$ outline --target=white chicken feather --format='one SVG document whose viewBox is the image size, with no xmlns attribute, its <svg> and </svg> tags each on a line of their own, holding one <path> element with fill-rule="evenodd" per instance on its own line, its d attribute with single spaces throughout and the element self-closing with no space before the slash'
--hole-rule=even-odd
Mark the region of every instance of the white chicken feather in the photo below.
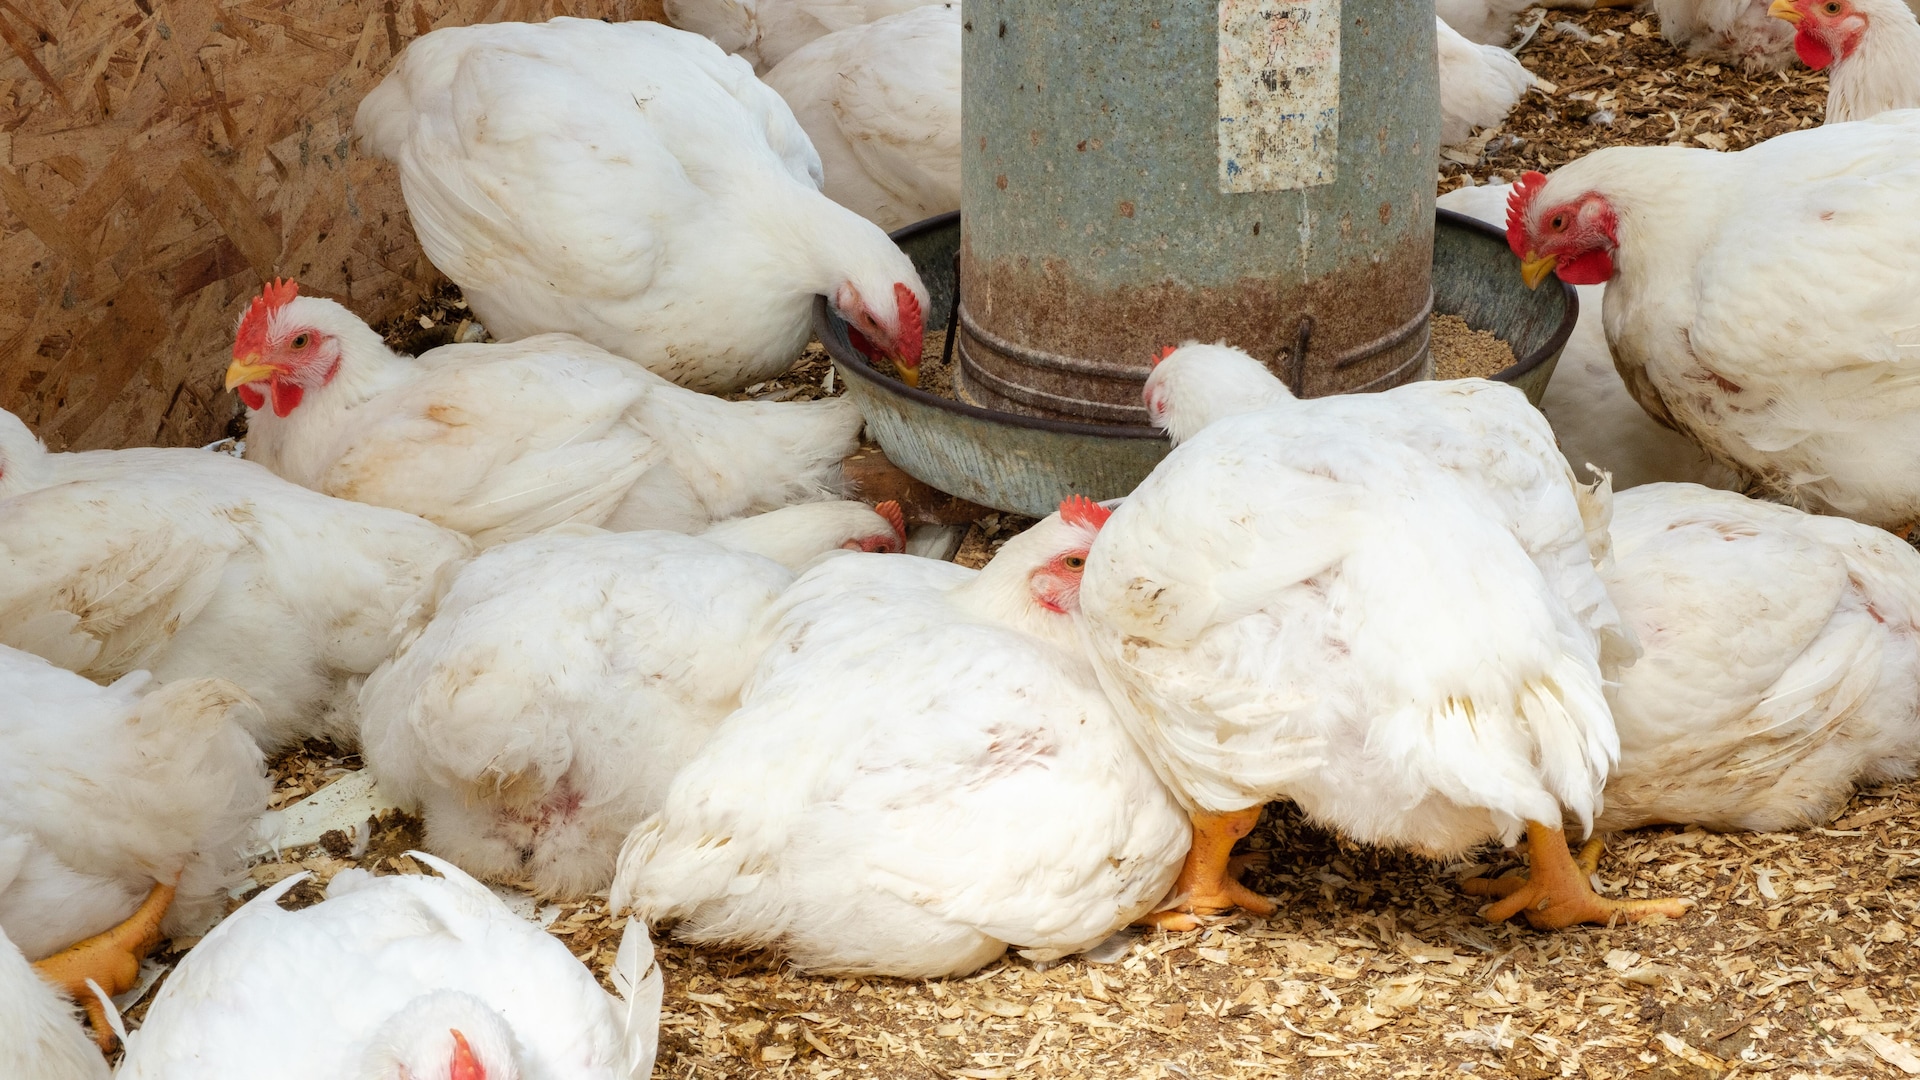
<svg viewBox="0 0 1920 1080">
<path fill-rule="evenodd" d="M 0 1046 L 6 1047 L 5 1075 L 16 1080 L 109 1080 L 110 1072 L 102 1056 L 77 1023 L 72 1004 L 38 976 L 20 952 L 0 930 Z"/>
<path fill-rule="evenodd" d="M 1537 80 L 1518 60 L 1501 46 L 1476 44 L 1452 28 L 1443 19 L 1436 19 L 1440 98 L 1442 117 L 1441 146 L 1455 146 L 1467 142 L 1476 130 L 1500 124 Z"/>
<path fill-rule="evenodd" d="M 831 496 L 840 483 L 840 460 L 855 449 L 863 418 L 852 401 L 732 402 L 687 390 L 578 338 L 554 333 L 505 344 L 451 344 L 410 359 L 396 354 L 359 318 L 331 300 L 296 296 L 276 285 L 260 297 L 240 327 L 228 380 L 250 405 L 247 457 L 303 486 L 335 496 L 408 511 L 469 535 L 482 547 L 531 535 L 558 524 L 698 532 L 721 520 Z"/>
<path fill-rule="evenodd" d="M 1054 515 L 1012 540 L 978 573 L 928 559 L 852 555 L 814 567 L 783 595 L 772 613 L 772 642 L 736 711 L 676 780 L 661 811 L 635 829 L 622 851 L 612 901 L 649 921 L 680 920 L 675 933 L 686 940 L 778 949 L 805 969 L 933 977 L 973 971 L 1013 945 L 1036 959 L 1052 958 L 1094 945 L 1160 900 L 1184 850 L 1185 828 L 1175 805 L 1122 731 L 1074 644 L 1067 614 L 1092 526 Z"/>
<path fill-rule="evenodd" d="M 236 682 L 260 708 L 246 710 L 248 730 L 269 750 L 315 735 L 351 744 L 358 740 L 351 702 L 359 680 L 390 655 L 405 624 L 434 591 L 442 570 L 471 551 L 466 539 L 407 513 L 324 497 L 282 480 L 258 465 L 199 450 L 150 448 L 51 455 L 16 417 L 0 411 L 0 644 L 27 650 L 102 683 L 144 668 L 163 681 L 216 676 Z"/>
<path fill-rule="evenodd" d="M 419 1080 L 479 1077 L 532 1080 L 647 1080 L 655 1060 L 661 978 L 643 927 L 629 923 L 616 963 L 615 980 L 624 998 L 603 992 L 591 972 L 537 925 L 519 918 L 483 886 L 440 858 L 413 853 L 442 877 L 410 874 L 380 877 L 349 869 L 334 875 L 325 901 L 298 911 L 283 911 L 276 901 L 309 875 L 299 874 L 264 891 L 215 929 L 177 967 L 155 998 L 140 1029 L 130 1036 L 118 1080 L 250 1080 L 267 1074 L 285 1080 Z"/>
<path fill-rule="evenodd" d="M 745 58 L 757 73 L 765 74 L 796 51 L 820 37 L 859 26 L 926 5 L 927 0 L 665 0 L 665 12 L 672 25 L 705 36 L 727 52 Z"/>
<path fill-rule="evenodd" d="M 102 687 L 26 653 L 0 646 L 0 928 L 28 958 L 37 960 L 122 922 L 160 885 L 176 888 L 162 928 L 169 933 L 201 929 L 220 914 L 248 827 L 266 806 L 269 790 L 260 752 L 248 736 L 256 708 L 234 684 L 219 679 L 191 679 L 160 685 L 140 671 Z"/>
<path fill-rule="evenodd" d="M 1613 563 L 1604 570 L 1611 594 L 1646 651 L 1609 692 L 1622 749 L 1598 824 L 1605 830 L 1658 822 L 1773 832 L 1826 822 L 1843 806 L 1857 784 L 1912 776 L 1920 748 L 1920 553 L 1881 529 L 1690 485 L 1657 483 L 1622 494 L 1615 502 L 1612 526 Z"/>
<path fill-rule="evenodd" d="M 1905 111 L 1863 121 L 1789 133 L 1734 154 L 1658 146 L 1603 149 L 1543 177 L 1530 173 L 1513 191 L 1509 240 L 1533 281 L 1551 271 L 1578 284 L 1607 282 L 1604 322 L 1608 344 L 1631 393 L 1653 417 L 1685 433 L 1714 458 L 1753 476 L 1763 490 L 1806 507 L 1895 529 L 1920 519 L 1920 476 L 1907 465 L 1920 455 L 1920 212 L 1920 111 Z"/>
<path fill-rule="evenodd" d="M 767 84 L 783 96 L 821 156 L 827 196 L 889 231 L 960 207 L 961 13 L 959 3 L 935 3 L 822 37 L 795 51 L 764 77 Z"/>
<path fill-rule="evenodd" d="M 367 762 L 387 794 L 422 806 L 431 847 L 480 877 L 530 881 L 543 892 L 571 896 L 607 887 L 621 840 L 640 819 L 657 808 L 676 772 L 732 710 L 765 642 L 764 612 L 793 580 L 795 566 L 844 546 L 897 552 L 904 543 L 896 523 L 860 503 L 825 503 L 794 507 L 727 525 L 712 538 L 656 532 L 539 536 L 494 548 L 464 566 L 420 635 L 368 679 L 360 698 Z"/>
<path fill-rule="evenodd" d="M 460 286 L 474 313 L 503 341 L 552 332 L 573 333 L 690 389 L 733 390 L 784 371 L 807 343 L 814 296 L 825 294 L 872 348 L 905 366 L 918 364 L 926 291 L 908 258 L 875 226 L 820 194 L 821 161 L 787 105 L 746 67 L 699 36 L 656 23 L 558 18 L 543 24 L 500 23 L 444 28 L 418 38 L 361 105 L 354 125 L 368 151 L 397 164 L 412 223 L 432 263 Z"/>
</svg>

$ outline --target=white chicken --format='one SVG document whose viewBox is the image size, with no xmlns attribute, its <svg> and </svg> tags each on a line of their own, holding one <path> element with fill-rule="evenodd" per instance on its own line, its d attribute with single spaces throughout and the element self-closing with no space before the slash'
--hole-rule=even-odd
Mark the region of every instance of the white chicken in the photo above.
<svg viewBox="0 0 1920 1080">
<path fill-rule="evenodd" d="M 1530 172 L 1512 190 L 1508 237 L 1528 284 L 1554 273 L 1575 284 L 1608 284 L 1603 313 L 1608 344 L 1631 393 L 1652 416 L 1686 434 L 1717 459 L 1752 475 L 1764 491 L 1803 506 L 1902 531 L 1920 517 L 1920 474 L 1908 466 L 1920 453 L 1920 131 L 1920 112 L 1906 111 L 1858 122 L 1790 133 L 1734 154 L 1663 146 L 1603 149 L 1545 176 Z"/>
<path fill-rule="evenodd" d="M 1540 407 L 1552 426 L 1561 452 L 1576 471 L 1589 464 L 1609 473 L 1615 491 L 1659 481 L 1686 482 L 1721 488 L 1739 487 L 1739 473 L 1710 459 L 1693 441 L 1654 420 L 1630 395 L 1615 366 L 1604 335 L 1602 311 L 1606 285 L 1577 285 L 1580 308 L 1577 323 L 1554 369 Z M 1469 215 L 1496 227 L 1505 227 L 1510 184 L 1488 184 L 1451 191 L 1437 199 L 1441 208 Z"/>
<path fill-rule="evenodd" d="M 72 1005 L 49 983 L 40 977 L 15 946 L 0 931 L 0 1047 L 6 1047 L 8 1076 L 23 1080 L 109 1080 L 110 1072 L 103 1058 L 76 1021 Z"/>
<path fill-rule="evenodd" d="M 821 194 L 821 161 L 785 103 L 741 62 L 699 36 L 656 23 L 558 18 L 543 24 L 498 23 L 438 29 L 412 42 L 391 73 L 362 102 L 354 125 L 369 151 L 396 164 L 412 223 L 431 262 L 455 282 L 490 332 L 505 341 L 550 332 L 570 332 L 693 390 L 716 391 L 740 388 L 784 372 L 808 341 L 814 296 L 826 294 L 870 355 L 887 357 L 910 379 L 918 370 L 927 292 L 907 256 L 876 226 Z"/>
<path fill-rule="evenodd" d="M 1007 545 L 978 573 L 934 560 L 856 555 L 829 560 L 809 571 L 777 602 L 771 643 L 737 711 L 674 782 L 663 809 L 635 830 L 622 850 L 611 903 L 650 922 L 679 919 L 676 935 L 689 941 L 775 948 L 807 970 L 934 977 L 974 971 L 1013 945 L 1037 960 L 1057 957 L 1095 944 L 1160 901 L 1185 849 L 1186 831 L 1179 811 L 1120 727 L 1075 642 L 1071 618 L 1086 550 L 1106 511 L 1076 498 Z"/>
<path fill-rule="evenodd" d="M 258 465 L 201 450 L 153 448 L 50 454 L 17 417 L 0 410 L 0 643 L 34 653 L 101 683 L 145 669 L 163 682 L 212 676 L 233 680 L 256 702 L 243 721 L 264 748 L 275 749 L 314 735 L 352 745 L 358 738 L 351 705 L 360 680 L 393 652 L 403 625 L 431 596 L 443 568 L 471 552 L 467 540 L 410 514 L 326 497 L 282 480 Z"/>
<path fill-rule="evenodd" d="M 1736 62 L 1749 71 L 1776 70 L 1789 64 L 1799 46 L 1791 29 L 1777 20 L 1781 5 L 1767 0 L 1651 0 L 1650 6 L 1658 18 L 1663 37 L 1672 44 L 1685 47 L 1690 55 Z M 1920 0 L 1908 0 L 1904 6 L 1920 14 Z"/>
<path fill-rule="evenodd" d="M 825 195 L 889 231 L 960 207 L 961 6 L 935 3 L 820 38 L 796 51 L 763 77 L 784 98 L 821 157 Z"/>
<path fill-rule="evenodd" d="M 178 966 L 156 996 L 140 1029 L 130 1036 L 117 1080 L 514 1080 L 647 1080 L 654 1064 L 662 983 L 644 927 L 628 924 L 611 975 L 619 997 L 603 992 L 591 972 L 540 927 L 515 915 L 483 886 L 443 860 L 412 853 L 442 877 L 406 874 L 377 878 L 353 868 L 334 875 L 324 902 L 294 912 L 281 909 L 276 901 L 309 875 L 298 874 L 261 893 L 210 933 Z"/>
<path fill-rule="evenodd" d="M 747 60 L 757 73 L 765 74 L 797 50 L 820 37 L 925 6 L 928 0 L 666 0 L 664 7 L 668 20 L 676 27 L 705 36 L 727 52 Z"/>
<path fill-rule="evenodd" d="M 1081 602 L 1089 649 L 1121 717 L 1193 818 L 1194 842 L 1163 923 L 1191 926 L 1194 913 L 1237 907 L 1270 914 L 1273 906 L 1227 875 L 1229 850 L 1256 823 L 1262 803 L 1282 797 L 1356 841 L 1454 855 L 1488 839 L 1530 838 L 1531 881 L 1477 883 L 1475 891 L 1510 892 L 1484 914 L 1498 920 L 1523 912 L 1539 927 L 1679 912 L 1678 903 L 1603 901 L 1571 859 L 1561 821 L 1590 826 L 1618 746 L 1601 685 L 1632 650 L 1592 563 L 1591 539 L 1604 537 L 1604 503 L 1576 485 L 1542 418 L 1514 388 L 1481 380 L 1416 383 L 1380 393 L 1296 401 L 1264 367 L 1237 349 L 1189 344 L 1161 359 L 1144 390 L 1150 415 L 1178 445 L 1114 514 L 1090 552 Z"/>
<path fill-rule="evenodd" d="M 621 840 L 640 819 L 657 808 L 674 775 L 734 707 L 764 644 L 763 615 L 807 560 L 841 548 L 898 552 L 905 544 L 898 506 L 821 502 L 726 524 L 704 538 L 657 532 L 591 535 L 549 534 L 494 548 L 463 567 L 421 635 L 368 679 L 361 698 L 366 758 L 384 792 L 423 807 L 429 846 L 475 875 L 528 882 L 543 892 L 568 897 L 607 887 Z"/>
<path fill-rule="evenodd" d="M 343 498 L 405 510 L 469 535 L 482 547 L 528 536 L 557 524 L 699 532 L 717 521 L 829 496 L 839 483 L 841 459 L 856 448 L 863 418 L 852 401 L 730 402 L 687 390 L 595 346 L 567 335 L 544 335 L 509 344 L 451 344 L 410 359 L 396 354 L 360 319 L 332 300 L 299 296 L 293 282 L 276 283 L 254 302 L 239 328 L 227 380 L 249 408 L 248 457 L 299 485 Z"/>
<path fill-rule="evenodd" d="M 1503 47 L 1509 44 L 1518 15 L 1532 4 L 1535 0 L 1435 0 L 1435 12 L 1441 22 L 1473 43 Z"/>
<path fill-rule="evenodd" d="M 1856 784 L 1912 776 L 1920 746 L 1920 552 L 1880 529 L 1691 485 L 1659 483 L 1621 494 L 1615 502 L 1612 525 L 1613 561 L 1604 571 L 1611 595 L 1645 650 L 1609 693 L 1621 742 L 1621 758 L 1605 791 L 1604 831 L 1661 822 L 1777 832 L 1826 822 L 1844 805 Z"/>
<path fill-rule="evenodd" d="M 1537 80 L 1515 57 L 1500 46 L 1476 44 L 1449 27 L 1445 21 L 1436 19 L 1442 128 L 1440 140 L 1443 147 L 1465 144 L 1477 130 L 1500 124 Z"/>
<path fill-rule="evenodd" d="M 1825 121 L 1830 124 L 1871 118 L 1883 112 L 1920 107 L 1920 23 L 1913 9 L 1898 0 L 1773 0 L 1769 13 L 1794 27 L 1794 48 L 1801 61 L 1815 70 L 1831 70 Z"/>
<path fill-rule="evenodd" d="M 269 793 L 260 752 L 246 733 L 254 706 L 234 684 L 213 678 L 157 684 L 140 671 L 103 688 L 27 653 L 0 646 L 0 927 L 46 978 L 86 1006 L 103 1044 L 112 1036 L 99 1005 L 85 984 L 90 977 L 112 995 L 131 987 L 141 957 L 164 935 L 199 926 L 220 914 L 247 828 L 265 808 Z"/>
</svg>

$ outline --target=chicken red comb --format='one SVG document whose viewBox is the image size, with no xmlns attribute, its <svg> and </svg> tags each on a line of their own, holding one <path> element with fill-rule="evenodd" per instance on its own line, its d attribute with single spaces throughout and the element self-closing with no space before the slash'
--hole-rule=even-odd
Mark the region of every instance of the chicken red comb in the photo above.
<svg viewBox="0 0 1920 1080">
<path fill-rule="evenodd" d="M 484 1067 L 479 1063 L 463 1033 L 456 1029 L 449 1029 L 455 1043 L 452 1055 L 449 1074 L 450 1080 L 487 1080 Z"/>
<path fill-rule="evenodd" d="M 912 363 L 917 364 L 919 351 L 924 338 L 924 321 L 921 305 L 913 292 L 906 284 L 895 282 L 894 291 L 899 319 L 898 342 L 903 348 L 911 343 Z"/>
<path fill-rule="evenodd" d="M 269 320 L 274 313 L 298 295 L 298 283 L 289 279 L 275 279 L 252 302 L 237 328 L 233 357 L 237 359 L 264 351 Z"/>
<path fill-rule="evenodd" d="M 897 501 L 888 500 L 878 504 L 873 508 L 875 512 L 887 520 L 904 545 L 906 529 L 903 511 L 900 505 Z"/>
<path fill-rule="evenodd" d="M 1066 523 L 1096 530 L 1102 527 L 1111 516 L 1112 511 L 1085 496 L 1076 494 L 1068 497 L 1060 505 L 1059 512 Z"/>
<path fill-rule="evenodd" d="M 1527 241 L 1525 223 L 1529 207 L 1547 181 L 1547 177 L 1538 171 L 1527 171 L 1513 186 L 1508 198 L 1507 238 L 1511 249 L 1515 255 L 1524 259 L 1527 254 Z"/>
<path fill-rule="evenodd" d="M 1156 366 L 1166 359 L 1176 351 L 1178 347 L 1173 345 L 1167 345 L 1159 349 L 1155 354 L 1153 362 Z"/>
</svg>

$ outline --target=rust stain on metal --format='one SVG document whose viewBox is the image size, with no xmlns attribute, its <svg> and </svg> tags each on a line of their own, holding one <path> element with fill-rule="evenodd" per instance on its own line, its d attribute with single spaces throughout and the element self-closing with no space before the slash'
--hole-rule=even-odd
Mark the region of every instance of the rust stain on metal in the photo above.
<svg viewBox="0 0 1920 1080">
<path fill-rule="evenodd" d="M 1359 386 L 1382 390 L 1422 374 L 1427 340 L 1422 313 L 1430 291 L 1431 250 L 1419 232 L 1373 259 L 1357 259 L 1302 286 L 1287 287 L 1268 279 L 1246 278 L 1227 286 L 1198 289 L 1170 280 L 1103 291 L 1079 280 L 1060 259 L 984 264 L 967 253 L 962 259 L 961 307 L 967 318 L 999 341 L 1019 342 L 1024 357 L 962 327 L 963 381 L 968 393 L 987 406 L 1027 415 L 1145 424 L 1140 395 L 1156 347 L 1185 340 L 1224 341 L 1247 351 L 1292 384 L 1297 334 L 1303 318 L 1312 317 L 1313 332 L 1295 391 L 1315 397 Z M 1411 331 L 1379 352 L 1335 367 L 1344 353 L 1411 327 Z"/>
<path fill-rule="evenodd" d="M 1122 217 L 1129 218 L 1133 218 L 1135 214 L 1135 206 L 1133 202 L 1129 200 L 1119 200 L 1117 207 L 1117 212 Z"/>
</svg>

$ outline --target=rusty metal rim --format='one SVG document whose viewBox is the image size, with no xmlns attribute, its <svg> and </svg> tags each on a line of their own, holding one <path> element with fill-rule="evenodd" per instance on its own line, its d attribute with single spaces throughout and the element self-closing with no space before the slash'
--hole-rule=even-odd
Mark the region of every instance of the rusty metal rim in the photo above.
<svg viewBox="0 0 1920 1080">
<path fill-rule="evenodd" d="M 980 326 L 967 309 L 964 294 L 956 305 L 960 329 L 992 350 L 1035 366 L 1117 380 L 1131 380 L 1139 376 L 1142 366 L 1086 359 L 1022 346 L 996 335 Z"/>
<path fill-rule="evenodd" d="M 1038 408 L 1050 408 L 1059 411 L 1080 412 L 1123 421 L 1146 415 L 1145 406 L 1121 406 L 1058 395 L 1013 383 L 994 374 L 975 362 L 965 335 L 956 339 L 956 350 L 960 371 L 968 379 L 974 380 L 1004 398 Z"/>
<path fill-rule="evenodd" d="M 1402 324 L 1373 339 L 1350 348 L 1336 355 L 1331 366 L 1338 371 L 1362 362 L 1388 350 L 1429 329 L 1435 298 L 1434 291 L 1430 288 L 1424 305 L 1415 315 Z M 1405 369 L 1405 363 L 1395 370 Z M 1364 385 L 1372 385 L 1377 379 Z"/>
<path fill-rule="evenodd" d="M 1530 373 L 1563 350 L 1575 328 L 1579 315 L 1579 293 L 1574 286 L 1554 277 L 1553 281 L 1559 288 L 1566 301 L 1565 313 L 1559 326 L 1542 346 L 1517 360 L 1515 364 L 1490 376 L 1494 381 L 1512 382 Z M 1509 243 L 1504 231 L 1476 218 L 1442 208 L 1436 208 L 1437 219 L 1458 228 L 1472 231 L 1499 242 L 1505 248 Z"/>
</svg>

